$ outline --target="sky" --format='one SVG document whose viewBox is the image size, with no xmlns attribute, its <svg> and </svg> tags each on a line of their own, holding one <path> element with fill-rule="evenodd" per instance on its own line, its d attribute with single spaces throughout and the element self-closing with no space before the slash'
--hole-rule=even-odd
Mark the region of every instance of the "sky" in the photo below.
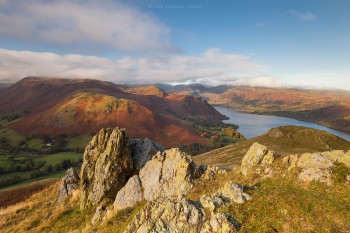
<svg viewBox="0 0 350 233">
<path fill-rule="evenodd" d="M 76 78 L 93 78 L 125 84 L 170 83 L 202 83 L 208 85 L 225 84 L 276 87 L 294 87 L 350 90 L 350 1 L 346 0 L 175 0 L 46 0 L 0 0 L 0 82 L 4 83 L 15 82 L 26 76 L 42 76 Z"/>
</svg>

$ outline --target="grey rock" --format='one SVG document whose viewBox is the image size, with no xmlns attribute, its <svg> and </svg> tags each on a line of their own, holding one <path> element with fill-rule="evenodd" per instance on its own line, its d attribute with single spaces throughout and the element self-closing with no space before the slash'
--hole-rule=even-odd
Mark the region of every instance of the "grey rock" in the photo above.
<svg viewBox="0 0 350 233">
<path fill-rule="evenodd" d="M 165 150 L 164 149 L 159 143 L 153 142 L 150 139 L 147 138 L 143 139 L 131 139 L 129 142 L 129 147 L 130 151 L 134 164 L 134 169 L 138 170 L 142 168 L 146 163 L 147 162 L 152 159 L 152 158 L 158 151 L 162 152 Z"/>
<path fill-rule="evenodd" d="M 72 196 L 74 191 L 77 190 L 78 190 L 79 186 L 80 179 L 78 174 L 76 170 L 73 168 L 69 168 L 66 172 L 64 177 L 62 179 L 57 199 L 57 203 L 59 204 L 63 203 L 66 199 Z"/>
<path fill-rule="evenodd" d="M 276 157 L 276 153 L 272 150 L 268 150 L 266 146 L 262 145 L 257 142 L 255 142 L 249 149 L 245 156 L 244 156 L 242 160 L 241 171 L 243 175 L 247 175 L 249 171 L 249 170 L 253 168 L 259 164 L 261 164 L 265 166 L 269 166 L 272 164 Z"/>
<path fill-rule="evenodd" d="M 178 149 L 170 149 L 163 152 L 159 152 L 140 170 L 139 175 L 144 191 L 144 198 L 148 201 L 152 201 L 161 196 L 170 197 L 176 197 L 182 194 L 186 194 L 192 189 L 193 185 L 193 180 L 195 176 L 196 167 L 190 156 L 182 152 Z"/>
<path fill-rule="evenodd" d="M 244 203 L 250 200 L 251 200 L 251 196 L 243 191 L 243 187 L 242 186 L 237 184 L 232 181 L 229 181 L 213 195 L 219 196 L 222 200 L 230 202 L 239 203 Z"/>
<path fill-rule="evenodd" d="M 126 184 L 117 194 L 116 198 L 114 202 L 114 210 L 116 211 L 131 207 L 132 207 L 143 199 L 142 187 L 141 182 L 138 176 L 134 174 L 134 176 L 130 178 Z"/>
</svg>

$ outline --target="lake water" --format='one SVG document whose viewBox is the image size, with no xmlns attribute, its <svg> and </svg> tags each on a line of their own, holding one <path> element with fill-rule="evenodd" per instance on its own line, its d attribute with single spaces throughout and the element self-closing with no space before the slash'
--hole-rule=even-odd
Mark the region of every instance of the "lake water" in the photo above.
<svg viewBox="0 0 350 233">
<path fill-rule="evenodd" d="M 225 123 L 231 123 L 240 126 L 238 131 L 248 138 L 252 138 L 260 135 L 267 132 L 272 128 L 287 125 L 292 125 L 308 127 L 326 131 L 350 141 L 350 136 L 349 134 L 322 126 L 315 123 L 305 122 L 285 117 L 252 114 L 239 112 L 232 109 L 231 108 L 215 107 L 216 110 L 230 118 L 230 119 L 222 121 Z"/>
</svg>

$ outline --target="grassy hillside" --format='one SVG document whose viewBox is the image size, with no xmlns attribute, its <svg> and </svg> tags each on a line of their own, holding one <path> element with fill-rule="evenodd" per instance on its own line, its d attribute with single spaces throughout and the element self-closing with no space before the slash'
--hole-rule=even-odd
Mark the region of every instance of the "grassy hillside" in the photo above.
<svg viewBox="0 0 350 233">
<path fill-rule="evenodd" d="M 292 177 L 284 177 L 278 176 L 268 179 L 257 181 L 251 178 L 245 178 L 235 171 L 220 176 L 217 180 L 196 181 L 194 190 L 186 196 L 195 203 L 201 195 L 215 192 L 220 187 L 229 180 L 245 185 L 246 192 L 252 196 L 252 200 L 243 205 L 239 204 L 226 205 L 217 210 L 231 215 L 241 224 L 240 232 L 350 232 L 349 222 L 350 218 L 350 191 L 346 183 L 335 183 L 332 188 L 320 183 L 302 184 Z M 90 221 L 93 215 L 91 209 L 83 212 L 79 210 L 78 195 L 74 196 L 65 206 L 59 207 L 54 203 L 59 185 L 58 182 L 26 200 L 10 207 L 0 209 L 0 232 L 21 232 L 25 231 L 36 232 L 122 232 L 139 210 L 145 205 L 144 201 L 133 207 L 119 212 L 101 225 L 90 226 Z"/>
<path fill-rule="evenodd" d="M 199 164 L 214 164 L 214 165 L 226 168 L 231 168 L 240 164 L 243 157 L 253 143 L 258 142 L 267 146 L 271 149 L 280 153 L 281 155 L 290 154 L 331 150 L 331 149 L 348 150 L 350 149 L 350 142 L 324 131 L 298 126 L 283 126 L 271 130 L 267 133 L 249 140 L 243 141 L 220 148 L 194 157 L 194 161 Z"/>
</svg>

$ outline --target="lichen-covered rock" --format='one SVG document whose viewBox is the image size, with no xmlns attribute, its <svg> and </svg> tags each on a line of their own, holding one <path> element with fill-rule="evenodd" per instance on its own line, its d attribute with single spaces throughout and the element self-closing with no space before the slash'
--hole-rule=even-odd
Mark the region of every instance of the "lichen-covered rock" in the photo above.
<svg viewBox="0 0 350 233">
<path fill-rule="evenodd" d="M 81 189 L 80 208 L 84 209 L 90 206 L 96 205 L 104 199 L 108 199 L 113 202 L 117 193 L 125 184 L 127 177 L 133 172 L 133 165 L 128 146 L 129 139 L 127 137 L 124 129 L 115 128 L 115 129 L 108 128 L 106 129 L 101 129 L 86 147 L 81 171 Z"/>
<path fill-rule="evenodd" d="M 146 138 L 144 139 L 131 139 L 129 142 L 129 147 L 130 151 L 134 164 L 134 169 L 138 170 L 142 168 L 146 163 L 148 161 L 159 151 L 163 153 L 164 149 L 159 143 L 153 142 L 150 139 Z"/>
<path fill-rule="evenodd" d="M 201 165 L 197 167 L 196 172 L 196 178 L 200 178 L 206 180 L 213 180 L 217 179 L 218 175 L 227 173 L 226 171 L 215 166 L 205 165 Z"/>
<path fill-rule="evenodd" d="M 171 197 L 175 197 L 187 193 L 192 189 L 193 185 L 193 180 L 195 176 L 196 167 L 190 156 L 182 152 L 178 149 L 169 149 L 164 152 L 160 152 L 155 155 L 152 160 L 148 161 L 144 167 L 140 170 L 139 175 L 144 191 L 144 197 L 147 201 L 151 201 L 161 196 Z"/>
<path fill-rule="evenodd" d="M 219 197 L 224 201 L 227 202 L 244 203 L 250 200 L 251 200 L 251 196 L 243 191 L 243 187 L 242 186 L 237 184 L 232 181 L 229 181 L 221 188 L 213 195 L 215 195 Z"/>
<path fill-rule="evenodd" d="M 167 232 L 196 233 L 204 233 L 215 232 L 220 233 L 225 232 L 229 233 L 237 231 L 238 225 L 232 217 L 222 213 L 212 214 L 212 217 L 206 216 L 203 210 L 194 204 L 182 197 L 183 198 L 177 200 L 166 198 L 160 198 L 153 202 L 148 202 L 144 208 L 135 216 L 124 232 L 126 233 Z"/>
<path fill-rule="evenodd" d="M 129 233 L 157 232 L 200 232 L 205 218 L 204 212 L 193 204 L 188 201 L 184 198 L 176 201 L 171 199 L 165 198 L 160 198 L 153 202 L 148 202 L 144 208 L 135 216 L 124 232 Z"/>
<path fill-rule="evenodd" d="M 143 199 L 142 187 L 141 182 L 138 176 L 136 175 L 135 175 L 128 180 L 126 184 L 117 194 L 114 204 L 114 210 L 116 211 L 124 209 L 130 207 L 132 207 Z"/>
<path fill-rule="evenodd" d="M 97 223 L 99 223 L 103 221 L 106 215 L 107 209 L 107 207 L 103 205 L 96 207 L 95 213 L 92 219 L 91 220 L 91 224 L 93 224 L 93 225 Z"/>
<path fill-rule="evenodd" d="M 348 167 L 350 167 L 350 152 L 349 150 L 346 154 L 343 150 L 332 150 L 334 151 L 330 151 L 322 152 L 322 154 L 323 156 L 329 159 L 333 162 L 338 162 L 343 163 Z"/>
<path fill-rule="evenodd" d="M 283 159 L 283 163 L 289 165 L 288 170 L 289 171 L 291 170 L 297 166 L 297 161 L 298 163 L 299 156 L 295 154 L 291 154 L 293 155 L 285 156 Z"/>
<path fill-rule="evenodd" d="M 210 227 L 208 232 L 212 232 L 229 233 L 233 233 L 238 231 L 239 229 L 239 224 L 231 217 L 223 213 L 219 212 L 211 217 L 210 222 Z"/>
<path fill-rule="evenodd" d="M 266 146 L 262 145 L 257 142 L 255 142 L 249 149 L 245 156 L 244 156 L 242 160 L 241 171 L 243 175 L 247 175 L 249 170 L 256 166 L 256 165 L 261 164 L 266 166 L 271 165 L 274 160 L 276 156 L 274 151 L 270 150 L 268 150 Z"/>
<path fill-rule="evenodd" d="M 62 179 L 57 199 L 57 203 L 62 203 L 66 200 L 65 199 L 72 196 L 74 191 L 78 190 L 79 186 L 79 182 L 80 180 L 79 176 L 77 172 L 74 168 L 69 168 L 66 172 L 64 177 Z"/>
<path fill-rule="evenodd" d="M 333 162 L 329 159 L 322 155 L 322 153 L 303 153 L 299 158 L 297 162 L 297 167 L 299 167 L 303 169 L 313 168 L 316 169 L 326 169 L 330 168 L 334 166 Z"/>
<path fill-rule="evenodd" d="M 301 181 L 306 182 L 316 181 L 326 183 L 327 185 L 331 185 L 333 182 L 332 176 L 331 172 L 327 169 L 311 168 L 307 168 L 300 173 L 298 177 Z"/>
<path fill-rule="evenodd" d="M 205 195 L 201 197 L 200 200 L 201 205 L 205 208 L 207 208 L 211 211 L 213 212 L 216 209 L 224 205 L 224 204 L 223 200 L 219 197 L 214 195 Z"/>
</svg>

